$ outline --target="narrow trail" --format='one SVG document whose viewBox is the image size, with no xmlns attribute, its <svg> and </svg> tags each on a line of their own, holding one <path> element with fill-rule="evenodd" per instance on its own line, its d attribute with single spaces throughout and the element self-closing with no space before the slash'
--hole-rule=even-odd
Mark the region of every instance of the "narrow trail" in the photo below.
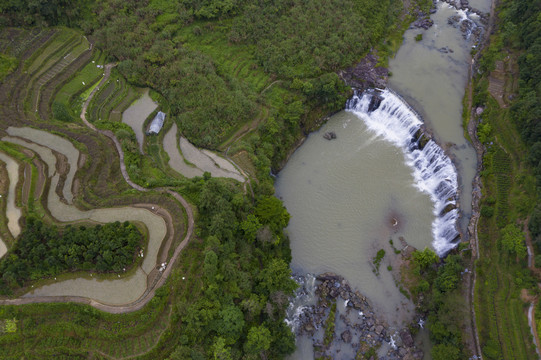
<svg viewBox="0 0 541 360">
<path fill-rule="evenodd" d="M 41 303 L 66 302 L 73 302 L 86 304 L 103 311 L 116 314 L 136 311 L 142 308 L 154 297 L 156 290 L 164 284 L 171 272 L 174 264 L 192 236 L 194 228 L 194 220 L 193 211 L 190 204 L 179 194 L 167 188 L 159 188 L 154 190 L 171 195 L 184 207 L 187 215 L 187 228 L 185 236 L 181 243 L 177 246 L 165 269 L 151 284 L 147 284 L 147 288 L 141 297 L 135 301 L 127 304 L 119 305 L 112 305 L 100 302 L 90 298 L 75 296 L 41 296 L 29 298 L 21 298 L 5 300 L 0 300 L 0 305 L 17 305 Z M 120 158 L 120 166 L 122 174 L 126 182 L 133 188 L 142 192 L 146 192 L 151 190 L 140 186 L 131 181 L 127 172 L 124 162 L 124 154 L 121 145 L 115 135 L 110 130 L 99 130 L 86 119 L 86 111 L 90 102 L 97 91 L 109 78 L 111 70 L 116 64 L 107 64 L 105 68 L 104 76 L 96 88 L 92 91 L 83 105 L 80 117 L 87 127 L 106 136 L 113 141 Z"/>
</svg>

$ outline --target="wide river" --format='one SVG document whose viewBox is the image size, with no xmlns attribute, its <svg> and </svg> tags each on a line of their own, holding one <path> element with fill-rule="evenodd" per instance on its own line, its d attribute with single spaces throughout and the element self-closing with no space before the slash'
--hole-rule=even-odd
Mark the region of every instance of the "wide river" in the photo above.
<svg viewBox="0 0 541 360">
<path fill-rule="evenodd" d="M 400 249 L 400 237 L 417 248 L 433 247 L 434 204 L 428 194 L 419 190 L 411 167 L 406 165 L 404 152 L 384 136 L 378 135 L 367 126 L 366 119 L 353 112 L 343 111 L 333 116 L 318 132 L 313 133 L 293 155 L 278 176 L 276 183 L 276 195 L 282 199 L 292 217 L 287 230 L 291 239 L 293 272 L 301 274 L 331 271 L 342 275 L 372 301 L 376 308 L 391 326 L 397 326 L 412 319 L 414 305 L 399 292 L 392 275 L 387 269 L 395 255 L 389 243 L 390 238 Z M 458 186 L 462 219 L 458 225 L 464 230 L 471 212 L 471 186 L 476 166 L 475 152 L 464 137 L 462 125 L 462 102 L 471 60 L 470 53 L 472 42 L 464 38 L 460 29 L 449 24 L 447 19 L 454 15 L 466 16 L 444 3 L 437 3 L 438 12 L 430 16 L 435 25 L 428 30 L 414 29 L 406 30 L 404 42 L 395 58 L 391 60 L 389 86 L 404 98 L 422 117 L 427 127 L 452 158 L 458 173 Z M 300 336 L 297 340 L 298 349 L 292 359 L 312 359 L 311 340 Z M 377 277 L 373 271 L 372 259 L 381 247 L 387 252 Z M 479 0 L 471 5 L 484 11 L 489 11 L 489 0 Z M 329 141 L 321 137 L 327 131 L 334 131 L 338 139 Z M 417 42 L 414 38 L 419 33 L 423 34 L 422 41 Z M 393 226 L 394 219 L 398 220 L 398 226 Z"/>
</svg>

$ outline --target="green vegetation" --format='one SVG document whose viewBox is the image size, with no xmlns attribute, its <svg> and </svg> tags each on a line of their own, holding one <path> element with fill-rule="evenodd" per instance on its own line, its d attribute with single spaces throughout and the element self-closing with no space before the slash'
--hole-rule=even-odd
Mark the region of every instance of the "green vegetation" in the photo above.
<svg viewBox="0 0 541 360">
<path fill-rule="evenodd" d="M 364 341 L 360 343 L 359 349 L 356 354 L 355 359 L 356 360 L 368 360 L 373 359 L 377 360 L 378 359 L 377 355 L 377 351 L 380 347 L 379 343 L 376 347 L 371 347 Z"/>
<path fill-rule="evenodd" d="M 83 67 L 67 82 L 60 88 L 56 94 L 55 99 L 52 105 L 53 114 L 55 118 L 62 121 L 67 121 L 55 116 L 55 107 L 64 109 L 67 118 L 68 114 L 71 119 L 78 118 L 81 110 L 81 105 L 83 101 L 81 97 L 82 93 L 93 85 L 97 84 L 101 78 L 104 70 L 96 65 L 102 65 L 105 59 L 101 52 L 95 51 L 89 62 Z"/>
<path fill-rule="evenodd" d="M 418 33 L 415 37 L 415 41 L 420 42 L 418 41 L 422 41 L 423 37 L 423 35 L 421 32 L 419 35 Z"/>
<path fill-rule="evenodd" d="M 462 292 L 461 273 L 464 269 L 465 259 L 460 255 L 448 255 L 440 265 L 436 265 L 440 260 L 432 250 L 427 249 L 413 252 L 410 260 L 411 264 L 408 269 L 404 269 L 409 280 L 407 284 L 414 301 L 421 312 L 426 314 L 430 336 L 433 346 L 431 354 L 434 359 L 461 359 L 468 358 L 468 349 L 464 347 L 461 329 L 471 319 Z"/>
<path fill-rule="evenodd" d="M 382 261 L 385 255 L 385 251 L 384 249 L 380 249 L 377 253 L 375 257 L 373 257 L 372 261 L 374 266 L 373 271 L 376 275 L 379 275 L 379 269 Z"/>
<path fill-rule="evenodd" d="M 70 226 L 60 229 L 53 225 L 48 225 L 38 219 L 30 216 L 26 218 L 27 223 L 21 235 L 9 254 L 0 261 L 0 272 L 3 276 L 0 280 L 0 293 L 9 294 L 14 289 L 23 285 L 26 281 L 55 276 L 66 271 L 89 270 L 100 272 L 114 271 L 119 272 L 133 263 L 137 250 L 142 247 L 142 235 L 135 226 L 126 222 L 122 224 L 118 222 L 90 227 L 81 226 L 77 228 Z"/>
<path fill-rule="evenodd" d="M 1 81 L 8 75 L 16 69 L 18 62 L 16 58 L 7 55 L 1 54 L 0 55 L 0 81 Z"/>
<path fill-rule="evenodd" d="M 336 302 L 334 302 L 331 306 L 328 317 L 327 318 L 325 322 L 325 331 L 324 336 L 323 343 L 325 346 L 329 346 L 332 342 L 334 340 L 335 330 L 336 306 Z"/>
<path fill-rule="evenodd" d="M 535 279 L 526 264 L 525 225 L 530 215 L 533 222 L 528 223 L 531 234 L 537 234 L 536 211 L 539 197 L 531 171 L 531 166 L 539 182 L 536 155 L 537 133 L 535 129 L 538 124 L 536 109 L 539 105 L 539 71 L 531 71 L 541 59 L 536 53 L 539 42 L 537 35 L 541 29 L 539 4 L 532 1 L 517 2 L 505 1 L 500 4 L 498 29 L 491 38 L 491 44 L 482 54 L 480 65 L 481 73 L 474 80 L 473 105 L 485 107 L 478 128 L 478 136 L 487 148 L 483 161 L 482 179 L 483 183 L 483 196 L 481 204 L 481 216 L 478 226 L 480 255 L 476 265 L 477 275 L 475 294 L 475 305 L 480 344 L 485 359 L 511 358 L 530 359 L 537 358 L 525 314 L 525 305 L 520 297 L 524 288 L 534 295 L 538 292 Z M 489 91 L 491 71 L 495 70 L 497 61 L 506 68 L 502 99 L 499 104 Z M 518 99 L 512 102 L 510 108 L 504 107 L 509 101 L 518 90 Z M 517 56 L 520 74 L 516 73 Z M 518 88 L 514 80 L 519 74 Z"/>
<path fill-rule="evenodd" d="M 394 244 L 393 239 L 389 239 L 389 243 L 395 254 L 400 254 L 401 252 L 401 250 L 397 249 Z"/>
</svg>

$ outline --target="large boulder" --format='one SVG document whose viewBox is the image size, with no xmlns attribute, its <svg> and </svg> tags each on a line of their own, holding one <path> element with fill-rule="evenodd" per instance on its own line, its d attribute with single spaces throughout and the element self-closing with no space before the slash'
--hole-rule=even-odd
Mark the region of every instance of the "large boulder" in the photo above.
<svg viewBox="0 0 541 360">
<path fill-rule="evenodd" d="M 341 339 L 346 343 L 351 343 L 352 339 L 352 336 L 350 331 L 349 329 L 341 333 Z"/>
<path fill-rule="evenodd" d="M 414 340 L 410 332 L 406 329 L 402 329 L 400 332 L 400 336 L 402 340 L 404 345 L 407 347 L 413 347 L 414 345 Z"/>
</svg>

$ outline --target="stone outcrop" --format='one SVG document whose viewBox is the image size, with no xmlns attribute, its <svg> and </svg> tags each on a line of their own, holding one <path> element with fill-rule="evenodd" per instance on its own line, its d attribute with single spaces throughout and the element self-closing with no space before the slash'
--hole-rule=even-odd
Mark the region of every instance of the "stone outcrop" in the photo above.
<svg viewBox="0 0 541 360">
<path fill-rule="evenodd" d="M 348 85 L 359 89 L 378 88 L 382 89 L 386 87 L 388 76 L 388 69 L 384 67 L 378 66 L 378 57 L 373 54 L 368 54 L 355 66 L 339 72 L 339 74 L 346 83 Z"/>
</svg>

